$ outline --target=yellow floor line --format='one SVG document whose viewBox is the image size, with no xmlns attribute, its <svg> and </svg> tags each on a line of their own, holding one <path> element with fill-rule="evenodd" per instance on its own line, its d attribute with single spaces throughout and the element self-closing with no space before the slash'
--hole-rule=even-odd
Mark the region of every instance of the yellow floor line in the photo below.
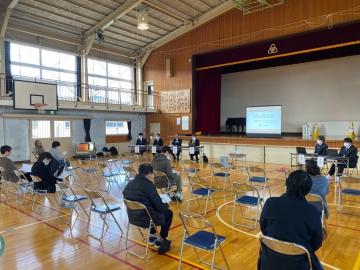
<svg viewBox="0 0 360 270">
<path fill-rule="evenodd" d="M 356 261 L 354 265 L 353 270 L 360 270 L 360 252 L 357 257 Z"/>
</svg>

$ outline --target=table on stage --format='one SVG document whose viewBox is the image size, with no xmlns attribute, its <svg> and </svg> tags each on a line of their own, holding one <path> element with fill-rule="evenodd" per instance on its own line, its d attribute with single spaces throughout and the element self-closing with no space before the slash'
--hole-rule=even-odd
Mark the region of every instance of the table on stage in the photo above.
<svg viewBox="0 0 360 270">
<path fill-rule="evenodd" d="M 145 145 L 129 145 L 128 147 L 130 148 L 131 152 L 135 152 L 137 154 L 141 152 L 139 151 L 151 151 L 152 153 L 156 153 L 156 151 L 161 151 L 163 147 L 164 146 Z M 202 156 L 204 150 L 204 146 L 197 146 L 193 147 L 185 146 L 177 146 L 169 145 L 172 151 L 173 150 L 175 149 L 174 153 L 178 151 L 176 150 L 181 150 L 181 151 L 185 150 L 189 151 L 190 154 L 195 153 L 195 151 L 199 151 L 199 155 Z"/>
</svg>

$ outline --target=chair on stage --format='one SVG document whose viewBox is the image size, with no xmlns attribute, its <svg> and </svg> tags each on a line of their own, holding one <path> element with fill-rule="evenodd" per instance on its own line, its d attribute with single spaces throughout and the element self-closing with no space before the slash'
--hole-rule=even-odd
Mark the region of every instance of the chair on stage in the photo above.
<svg viewBox="0 0 360 270">
<path fill-rule="evenodd" d="M 253 166 L 249 166 L 248 168 L 247 166 L 248 183 L 258 188 L 262 189 L 263 193 L 262 199 L 263 198 L 265 194 L 265 190 L 267 190 L 269 194 L 269 197 L 271 197 L 271 193 L 269 184 L 268 183 L 268 177 L 267 177 L 265 169 L 258 167 Z"/>
<path fill-rule="evenodd" d="M 100 192 L 92 191 L 88 189 L 84 189 L 87 196 L 90 200 L 91 202 L 90 211 L 88 217 L 87 229 L 89 236 L 101 241 L 103 238 L 109 227 L 109 226 L 106 220 L 107 220 L 107 215 L 111 215 L 117 226 L 123 235 L 123 231 L 120 225 L 114 215 L 115 210 L 116 211 L 121 210 L 120 206 L 113 204 L 108 203 L 101 194 Z M 98 213 L 103 222 L 102 223 L 102 232 L 100 237 L 99 237 L 94 234 L 90 233 L 89 229 L 91 220 L 91 216 L 93 212 Z"/>
<path fill-rule="evenodd" d="M 221 181 L 223 182 L 223 186 L 221 189 L 219 186 L 219 190 L 224 191 L 226 191 L 226 184 L 230 175 L 229 171 L 230 169 L 230 167 L 223 166 L 221 163 L 210 163 L 211 168 L 212 170 L 212 174 L 213 178 L 217 179 L 221 179 Z M 225 194 L 224 195 L 225 197 Z"/>
<path fill-rule="evenodd" d="M 360 198 L 360 176 L 342 176 L 341 180 L 339 183 L 339 207 L 343 206 L 344 199 L 348 197 L 352 198 L 351 202 L 352 201 L 355 202 L 354 198 Z"/>
<path fill-rule="evenodd" d="M 311 257 L 309 251 L 304 247 L 298 244 L 283 241 L 270 237 L 262 235 L 260 237 L 261 251 L 265 247 L 275 252 L 279 253 L 283 255 L 292 256 L 302 256 L 300 255 L 306 256 L 306 259 L 308 263 L 308 270 L 312 270 L 312 266 Z M 288 265 L 288 269 L 295 269 L 296 266 L 294 266 Z M 278 270 L 276 269 L 270 269 L 273 270 Z"/>
<path fill-rule="evenodd" d="M 234 199 L 232 213 L 232 222 L 234 225 L 246 227 L 250 229 L 254 229 L 257 226 L 261 212 L 262 208 L 262 200 L 259 195 L 257 188 L 251 185 L 234 182 L 233 185 Z M 253 225 L 249 225 L 245 223 L 240 224 L 236 222 L 236 206 L 239 206 L 241 214 L 241 218 L 249 220 L 254 220 Z M 255 219 L 246 216 L 242 207 L 251 208 L 256 208 L 256 214 Z M 248 194 L 251 193 L 251 195 Z"/>
<path fill-rule="evenodd" d="M 126 251 L 131 254 L 143 259 L 147 256 L 148 253 L 150 237 L 157 237 L 157 230 L 156 225 L 153 220 L 146 206 L 138 202 L 133 201 L 125 199 L 124 198 L 124 202 L 126 206 L 129 220 L 126 233 L 126 241 L 125 243 Z M 136 253 L 130 250 L 128 246 L 129 238 L 129 232 L 131 226 L 136 227 L 141 235 L 144 241 L 146 241 L 145 252 L 141 254 Z M 151 230 L 153 227 L 155 230 L 155 234 L 151 234 Z M 144 232 L 142 232 L 145 231 L 145 235 Z"/>
<path fill-rule="evenodd" d="M 319 210 L 323 231 L 323 238 L 325 239 L 327 236 L 326 217 L 325 216 L 325 206 L 322 197 L 316 194 L 308 193 L 305 197 L 308 202 L 313 205 Z"/>
<path fill-rule="evenodd" d="M 222 245 L 226 239 L 225 237 L 217 234 L 213 225 L 209 221 L 202 217 L 194 215 L 179 213 L 184 229 L 184 233 L 181 248 L 178 270 L 182 269 L 181 268 L 182 260 L 183 259 L 184 247 L 188 246 L 192 247 L 199 261 L 204 264 L 210 266 L 210 269 L 223 269 L 215 265 L 216 252 L 219 247 L 219 249 L 225 264 L 225 268 L 229 269 L 228 263 L 224 253 L 222 249 Z M 201 250 L 207 252 L 211 252 L 212 256 L 211 258 L 211 262 L 204 261 L 199 255 L 197 250 Z"/>
<path fill-rule="evenodd" d="M 216 206 L 212 193 L 216 191 L 215 190 L 205 186 L 206 185 L 203 184 L 207 182 L 203 180 L 197 176 L 189 176 L 189 189 L 190 187 L 189 194 L 189 198 L 187 204 L 187 212 L 191 213 L 190 211 L 190 207 L 194 197 L 197 204 L 200 209 L 200 199 L 204 199 L 205 201 L 205 207 L 204 211 L 202 215 L 206 216 L 208 207 L 209 200 L 210 198 L 213 203 L 216 208 Z"/>
</svg>

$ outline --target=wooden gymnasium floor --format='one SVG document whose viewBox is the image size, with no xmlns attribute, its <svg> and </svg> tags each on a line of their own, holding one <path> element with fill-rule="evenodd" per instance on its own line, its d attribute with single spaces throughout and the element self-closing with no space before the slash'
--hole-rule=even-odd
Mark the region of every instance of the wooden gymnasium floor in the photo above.
<svg viewBox="0 0 360 270">
<path fill-rule="evenodd" d="M 0 259 L 0 269 L 6 270 L 19 269 L 73 269 L 127 269 L 131 270 L 146 269 L 177 269 L 183 230 L 178 214 L 186 209 L 187 200 L 179 205 L 172 203 L 171 208 L 175 214 L 169 237 L 172 241 L 171 251 L 165 255 L 160 256 L 152 248 L 145 261 L 125 252 L 125 236 L 121 237 L 120 232 L 110 220 L 110 227 L 102 243 L 88 236 L 86 215 L 80 210 L 80 218 L 73 222 L 72 237 L 68 224 L 69 220 L 68 209 L 62 208 L 47 200 L 44 207 L 37 205 L 35 211 L 31 211 L 31 202 L 29 201 L 22 205 L 16 203 L 14 193 L 10 193 L 8 197 L 0 203 L 0 234 L 4 236 L 6 241 L 6 249 L 4 254 Z M 321 249 L 317 253 L 321 261 L 325 263 L 325 269 L 360 269 L 360 201 L 357 205 L 354 201 L 345 203 L 356 207 L 344 207 L 339 211 L 334 203 L 334 186 L 331 184 L 331 191 L 328 197 L 330 208 L 330 217 L 327 222 L 328 236 Z M 259 229 L 249 230 L 240 227 L 232 228 L 223 223 L 231 223 L 231 205 L 226 205 L 220 209 L 218 219 L 215 207 L 210 203 L 210 211 L 206 216 L 215 226 L 217 233 L 227 237 L 223 247 L 231 269 L 255 269 L 259 250 Z M 266 168 L 271 179 L 271 190 L 274 196 L 281 194 L 284 190 L 284 171 L 289 166 L 267 165 Z M 97 180 L 83 174 L 78 170 L 78 175 L 72 182 L 73 188 L 79 192 L 86 186 L 93 189 L 104 189 L 105 183 L 104 179 Z M 115 214 L 125 232 L 127 221 L 127 215 L 122 199 L 122 194 L 117 186 L 113 185 L 109 193 L 104 192 L 104 196 L 119 204 L 122 209 Z M 185 249 L 183 269 L 208 269 L 199 263 L 191 249 Z M 131 240 L 130 247 L 136 251 L 142 251 L 141 238 L 136 231 L 132 230 L 130 236 Z M 231 172 L 230 181 L 246 182 L 246 175 L 242 170 L 238 169 Z M 211 175 L 210 166 L 202 163 L 194 165 L 200 167 L 200 175 L 209 180 Z M 217 207 L 232 199 L 232 194 L 228 193 L 225 200 L 222 193 L 218 192 L 215 199 Z M 95 214 L 90 227 L 94 233 L 100 233 L 100 220 Z M 186 185 L 184 192 L 185 200 L 188 196 L 188 190 Z M 222 264 L 221 256 L 217 256 L 217 262 Z M 88 210 L 89 201 L 83 202 Z M 185 186 L 188 181 L 183 174 Z M 84 166 L 93 166 L 93 164 L 81 165 Z M 73 164 L 78 162 L 74 160 Z"/>
</svg>

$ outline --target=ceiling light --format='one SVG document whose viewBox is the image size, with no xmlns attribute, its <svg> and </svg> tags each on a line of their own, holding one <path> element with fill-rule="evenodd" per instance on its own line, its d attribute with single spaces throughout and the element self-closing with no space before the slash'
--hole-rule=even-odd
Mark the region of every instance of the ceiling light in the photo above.
<svg viewBox="0 0 360 270">
<path fill-rule="evenodd" d="M 141 30 L 145 30 L 149 29 L 149 21 L 148 14 L 144 11 L 140 11 L 138 14 L 138 19 L 137 28 Z"/>
</svg>

